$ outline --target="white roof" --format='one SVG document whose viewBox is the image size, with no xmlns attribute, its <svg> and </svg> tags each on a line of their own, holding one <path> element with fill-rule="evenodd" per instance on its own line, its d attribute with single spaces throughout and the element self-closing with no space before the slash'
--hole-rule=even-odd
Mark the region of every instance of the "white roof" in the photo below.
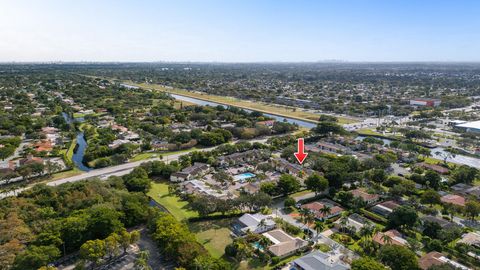
<svg viewBox="0 0 480 270">
<path fill-rule="evenodd" d="M 248 213 L 239 218 L 239 220 L 242 223 L 246 226 L 254 229 L 260 224 L 261 220 L 264 220 L 266 226 L 270 226 L 275 225 L 275 223 L 272 219 L 267 216 L 258 213 L 254 214 L 249 214 Z"/>
<path fill-rule="evenodd" d="M 463 124 L 455 125 L 458 127 L 469 128 L 480 129 L 480 121 L 474 121 L 472 122 L 468 122 Z"/>
</svg>

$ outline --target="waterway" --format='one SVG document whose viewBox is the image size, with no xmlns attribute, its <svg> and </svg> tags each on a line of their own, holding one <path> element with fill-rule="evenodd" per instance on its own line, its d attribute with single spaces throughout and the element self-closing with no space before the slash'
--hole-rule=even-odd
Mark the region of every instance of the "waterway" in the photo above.
<svg viewBox="0 0 480 270">
<path fill-rule="evenodd" d="M 448 156 L 446 161 L 454 163 L 468 165 L 476 168 L 480 168 L 480 159 L 478 158 L 462 155 L 457 155 L 453 156 Z M 207 101 L 175 94 L 171 94 L 171 96 L 178 100 L 184 101 L 204 106 L 218 106 L 227 107 L 226 105 L 220 104 L 215 102 Z M 312 128 L 316 126 L 316 124 L 309 122 L 299 120 L 266 113 L 263 113 L 264 115 L 275 119 L 278 121 L 286 121 L 293 124 L 293 123 L 297 124 L 301 127 Z M 436 147 L 431 149 L 431 156 L 437 159 L 444 160 L 444 157 L 447 153 L 445 149 L 441 147 Z M 386 145 L 390 144 L 391 140 L 387 139 L 382 139 Z M 365 137 L 360 135 L 357 139 L 363 140 Z M 250 112 L 253 110 L 243 109 L 246 111 Z"/>
<path fill-rule="evenodd" d="M 91 170 L 92 169 L 83 164 L 83 159 L 87 145 L 84 134 L 81 130 L 77 132 L 76 140 L 77 144 L 74 150 L 74 153 L 72 157 L 72 160 L 75 166 L 79 169 L 87 172 Z M 76 118 L 74 119 L 67 114 L 63 112 L 62 111 L 62 115 L 68 124 L 75 122 L 83 122 L 84 118 Z"/>
<path fill-rule="evenodd" d="M 261 113 L 264 115 L 272 118 L 278 121 L 285 121 L 294 124 L 296 124 L 301 127 L 312 128 L 316 127 L 316 124 L 314 123 L 300 120 L 281 116 L 276 115 L 267 113 Z M 229 106 L 214 102 L 202 100 L 185 96 L 174 94 L 169 94 L 173 97 L 178 100 L 184 101 L 204 106 L 208 106 L 217 107 L 215 106 L 229 107 Z M 248 112 L 252 112 L 253 110 L 246 109 L 242 109 Z"/>
</svg>

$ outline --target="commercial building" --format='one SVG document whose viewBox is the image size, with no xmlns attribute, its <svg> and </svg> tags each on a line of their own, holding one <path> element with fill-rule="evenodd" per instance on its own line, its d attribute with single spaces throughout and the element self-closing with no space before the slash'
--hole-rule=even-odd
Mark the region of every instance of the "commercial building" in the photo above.
<svg viewBox="0 0 480 270">
<path fill-rule="evenodd" d="M 469 122 L 461 124 L 456 125 L 455 127 L 462 130 L 466 132 L 480 132 L 480 121 L 472 121 L 474 122 Z"/>
<path fill-rule="evenodd" d="M 410 105 L 415 106 L 424 106 L 435 107 L 440 105 L 441 104 L 441 100 L 437 99 L 423 98 L 418 98 L 414 99 L 411 99 L 410 101 Z"/>
</svg>

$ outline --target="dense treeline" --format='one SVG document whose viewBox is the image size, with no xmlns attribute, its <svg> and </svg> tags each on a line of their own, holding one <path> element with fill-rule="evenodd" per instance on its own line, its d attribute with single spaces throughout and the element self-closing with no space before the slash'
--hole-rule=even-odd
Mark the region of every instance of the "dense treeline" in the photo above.
<svg viewBox="0 0 480 270">
<path fill-rule="evenodd" d="M 210 256 L 207 250 L 196 240 L 195 235 L 191 232 L 186 224 L 178 221 L 171 214 L 161 213 L 157 213 L 157 216 L 151 221 L 149 226 L 152 233 L 152 237 L 157 243 L 161 250 L 165 253 L 167 257 L 178 263 L 178 265 L 187 269 L 195 269 L 224 270 L 231 269 L 230 265 L 221 259 L 216 259 Z"/>
<path fill-rule="evenodd" d="M 36 269 L 59 258 L 64 252 L 70 253 L 78 250 L 82 244 L 89 240 L 103 239 L 115 232 L 121 232 L 125 228 L 146 222 L 150 212 L 147 197 L 142 193 L 135 193 L 129 192 L 121 178 L 115 178 L 110 181 L 102 182 L 96 180 L 79 182 L 53 187 L 38 185 L 16 197 L 7 198 L 0 201 L 0 250 L 5 251 L 0 254 L 0 269 Z M 24 258 L 36 258 L 28 261 Z"/>
</svg>

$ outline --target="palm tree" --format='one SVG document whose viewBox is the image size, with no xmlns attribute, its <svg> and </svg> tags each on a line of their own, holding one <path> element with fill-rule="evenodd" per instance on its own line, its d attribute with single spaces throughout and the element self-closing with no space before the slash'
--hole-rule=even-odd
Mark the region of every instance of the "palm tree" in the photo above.
<svg viewBox="0 0 480 270">
<path fill-rule="evenodd" d="M 386 244 L 391 244 L 392 242 L 392 238 L 388 235 L 384 233 L 382 233 L 381 240 Z"/>
<path fill-rule="evenodd" d="M 368 222 L 360 229 L 359 234 L 366 239 L 370 238 L 374 235 L 375 227 L 369 222 Z"/>
<path fill-rule="evenodd" d="M 260 221 L 257 226 L 258 229 L 262 230 L 262 227 L 263 229 L 266 225 L 266 223 L 265 219 L 264 219 L 260 220 Z"/>
<path fill-rule="evenodd" d="M 348 222 L 348 217 L 345 212 L 345 214 L 342 215 L 339 221 L 340 221 L 340 228 L 341 232 L 345 232 L 344 231 Z"/>
<path fill-rule="evenodd" d="M 323 230 L 324 226 L 323 222 L 319 221 L 315 221 L 314 228 L 317 234 L 320 234 Z"/>
<path fill-rule="evenodd" d="M 258 242 L 264 249 L 270 244 L 270 241 L 267 237 L 263 236 L 262 236 Z"/>
<path fill-rule="evenodd" d="M 330 207 L 326 205 L 325 205 L 320 209 L 319 210 L 320 214 L 324 215 L 323 216 L 324 221 L 326 219 L 327 219 L 326 217 L 331 214 L 331 207 Z"/>
<path fill-rule="evenodd" d="M 315 215 L 311 212 L 309 212 L 305 217 L 305 219 L 304 217 L 305 224 L 308 228 L 308 225 L 312 223 L 312 221 L 313 223 L 315 219 Z"/>
<path fill-rule="evenodd" d="M 300 208 L 299 211 L 300 217 L 302 221 L 303 223 L 305 219 L 305 218 L 310 212 L 310 210 L 305 208 Z"/>
</svg>

